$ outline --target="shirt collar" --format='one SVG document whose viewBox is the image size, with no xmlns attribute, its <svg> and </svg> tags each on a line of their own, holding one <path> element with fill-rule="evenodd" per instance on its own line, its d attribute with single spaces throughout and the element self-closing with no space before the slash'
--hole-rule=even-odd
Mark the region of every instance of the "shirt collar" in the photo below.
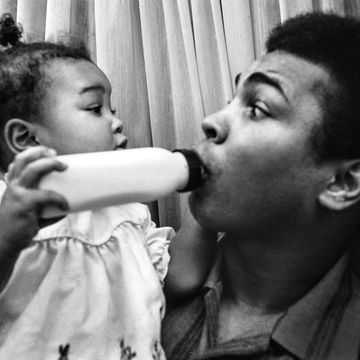
<svg viewBox="0 0 360 360">
<path fill-rule="evenodd" d="M 216 287 L 216 285 L 221 279 L 220 273 L 221 273 L 222 256 L 222 252 L 220 247 L 219 246 L 218 251 L 218 252 L 213 265 L 209 274 L 206 281 L 203 286 L 205 290 L 212 289 Z"/>
<path fill-rule="evenodd" d="M 319 358 L 323 358 L 319 352 L 325 351 L 326 342 L 333 341 L 334 337 L 347 305 L 351 296 L 351 292 L 349 283 L 346 278 L 347 256 L 343 256 L 314 288 L 296 303 L 292 305 L 278 323 L 272 334 L 272 339 L 293 354 L 301 359 Z M 328 349 L 333 344 L 328 344 Z M 353 344 L 357 344 L 356 340 Z"/>
<path fill-rule="evenodd" d="M 326 358 L 330 360 L 345 359 L 357 359 L 357 353 L 359 349 L 358 338 L 360 331 L 360 281 L 356 278 L 354 286 L 354 276 L 350 285 L 350 276 L 347 270 L 348 256 L 344 255 L 339 260 L 313 289 L 288 309 L 278 322 L 271 335 L 271 339 L 295 356 L 301 359 L 313 359 Z M 221 293 L 222 289 L 221 274 L 221 256 L 218 256 L 204 286 L 206 290 L 210 290 Z M 344 357 L 345 353 L 349 355 Z"/>
</svg>

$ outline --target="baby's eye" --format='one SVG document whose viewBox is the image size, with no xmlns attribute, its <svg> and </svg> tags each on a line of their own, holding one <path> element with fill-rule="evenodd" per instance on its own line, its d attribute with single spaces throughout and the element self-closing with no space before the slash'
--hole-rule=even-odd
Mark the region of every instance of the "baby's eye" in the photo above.
<svg viewBox="0 0 360 360">
<path fill-rule="evenodd" d="M 116 115 L 116 109 L 111 109 L 111 113 L 114 115 Z"/>
<path fill-rule="evenodd" d="M 87 111 L 89 111 L 93 112 L 97 114 L 101 114 L 102 106 L 98 105 L 96 106 L 94 106 L 87 109 Z"/>
</svg>

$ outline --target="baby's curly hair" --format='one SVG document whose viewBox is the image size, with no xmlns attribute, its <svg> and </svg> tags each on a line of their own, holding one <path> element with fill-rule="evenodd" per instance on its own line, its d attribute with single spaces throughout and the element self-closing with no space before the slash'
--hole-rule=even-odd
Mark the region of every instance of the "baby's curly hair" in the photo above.
<svg viewBox="0 0 360 360">
<path fill-rule="evenodd" d="M 6 21 L 12 26 L 8 27 L 2 26 L 0 30 L 0 38 L 6 38 L 9 44 L 11 38 L 14 45 L 0 52 L 0 168 L 4 171 L 8 165 L 9 151 L 7 148 L 4 137 L 4 128 L 8 120 L 12 118 L 19 118 L 31 122 L 39 118 L 41 111 L 41 103 L 49 85 L 49 79 L 47 78 L 45 69 L 51 62 L 57 59 L 83 60 L 92 62 L 87 50 L 83 44 L 76 42 L 66 44 L 59 44 L 47 42 L 23 43 L 19 41 L 22 31 L 10 20 L 12 15 L 6 14 Z M 10 36 L 10 28 L 14 32 Z"/>
<path fill-rule="evenodd" d="M 330 74 L 335 83 L 328 89 L 324 89 L 323 99 L 324 119 L 322 125 L 315 129 L 312 141 L 316 156 L 320 159 L 340 158 L 351 159 L 360 157 L 360 24 L 360 20 L 350 17 L 344 17 L 330 13 L 320 13 L 315 12 L 300 15 L 288 20 L 274 29 L 271 33 L 266 44 L 268 52 L 284 51 L 324 67 Z"/>
</svg>

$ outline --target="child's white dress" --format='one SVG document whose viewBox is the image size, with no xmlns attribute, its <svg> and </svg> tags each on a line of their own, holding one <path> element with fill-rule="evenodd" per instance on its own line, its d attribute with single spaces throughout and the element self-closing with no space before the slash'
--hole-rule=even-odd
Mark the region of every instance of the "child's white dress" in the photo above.
<svg viewBox="0 0 360 360">
<path fill-rule="evenodd" d="M 136 203 L 72 214 L 57 223 L 40 230 L 29 247 L 22 251 L 8 282 L 0 294 L 0 359 L 13 360 L 129 360 L 165 359 L 160 344 L 160 324 L 165 309 L 162 282 L 166 274 L 169 260 L 168 249 L 169 241 L 175 232 L 169 227 L 156 228 L 151 220 L 147 206 Z"/>
</svg>

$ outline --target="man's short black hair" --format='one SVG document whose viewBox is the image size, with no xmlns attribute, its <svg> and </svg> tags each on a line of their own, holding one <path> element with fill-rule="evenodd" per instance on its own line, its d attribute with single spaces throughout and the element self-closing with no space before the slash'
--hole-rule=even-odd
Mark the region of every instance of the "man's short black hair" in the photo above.
<svg viewBox="0 0 360 360">
<path fill-rule="evenodd" d="M 324 67 L 329 72 L 334 84 L 328 90 L 324 91 L 323 102 L 324 117 L 322 126 L 318 127 L 314 133 L 312 141 L 317 156 L 322 159 L 336 158 L 349 159 L 360 158 L 360 20 L 350 17 L 345 17 L 330 13 L 308 13 L 290 19 L 275 28 L 271 33 L 266 44 L 268 52 L 284 51 Z"/>
</svg>

